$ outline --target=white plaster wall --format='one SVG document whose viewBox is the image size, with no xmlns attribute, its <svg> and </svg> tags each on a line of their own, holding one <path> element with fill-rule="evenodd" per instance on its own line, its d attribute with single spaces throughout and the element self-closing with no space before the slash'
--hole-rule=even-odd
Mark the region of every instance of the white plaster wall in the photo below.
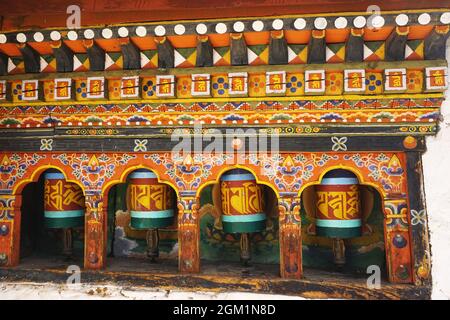
<svg viewBox="0 0 450 320">
<path fill-rule="evenodd" d="M 427 151 L 423 156 L 423 164 L 426 201 L 430 234 L 430 238 L 432 258 L 432 272 L 433 284 L 432 299 L 450 299 L 450 88 L 446 93 L 446 99 L 443 104 L 441 110 L 443 120 L 441 123 L 441 129 L 437 136 L 427 138 Z M 450 39 L 448 40 L 446 54 L 447 60 L 450 64 Z M 450 81 L 450 71 L 448 77 Z"/>
</svg>

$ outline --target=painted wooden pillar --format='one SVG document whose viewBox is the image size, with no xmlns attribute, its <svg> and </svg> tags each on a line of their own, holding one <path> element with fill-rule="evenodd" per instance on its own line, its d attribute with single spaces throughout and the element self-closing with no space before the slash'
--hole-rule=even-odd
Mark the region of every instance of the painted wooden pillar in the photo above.
<svg viewBox="0 0 450 320">
<path fill-rule="evenodd" d="M 302 277 L 302 242 L 300 208 L 300 200 L 297 194 L 278 198 L 279 218 L 279 233 L 280 255 L 280 274 L 282 278 L 293 278 L 298 279 Z"/>
<path fill-rule="evenodd" d="M 406 198 L 392 198 L 386 197 L 384 200 L 384 208 L 385 218 L 384 222 L 385 232 L 385 242 L 387 266 L 389 281 L 393 283 L 413 283 L 412 269 L 411 246 L 410 232 L 408 214 L 408 204 Z"/>
<path fill-rule="evenodd" d="M 423 179 L 421 152 L 407 152 L 407 166 L 408 192 L 411 232 L 412 250 L 414 259 L 413 264 L 413 277 L 416 285 L 431 285 L 431 256 L 429 240 L 428 220 L 425 205 L 425 197 Z"/>
<path fill-rule="evenodd" d="M 85 226 L 85 246 L 84 267 L 87 269 L 101 269 L 105 267 L 106 263 L 106 231 L 107 209 L 107 197 L 103 195 L 100 191 L 94 192 L 87 193 L 85 199 L 86 203 Z"/>
<path fill-rule="evenodd" d="M 199 207 L 200 199 L 194 195 L 183 194 L 183 192 L 178 200 L 178 233 L 179 255 L 179 271 L 182 273 L 198 273 L 200 270 L 200 251 L 199 246 L 200 242 L 199 221 Z"/>
<path fill-rule="evenodd" d="M 20 243 L 21 207 L 22 195 L 0 195 L 0 266 L 12 267 L 19 265 L 20 253 Z"/>
</svg>

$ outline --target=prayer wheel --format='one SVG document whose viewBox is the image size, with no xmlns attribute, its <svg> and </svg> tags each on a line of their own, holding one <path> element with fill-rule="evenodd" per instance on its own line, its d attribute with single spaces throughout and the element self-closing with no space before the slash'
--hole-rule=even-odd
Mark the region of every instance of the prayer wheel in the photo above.
<svg viewBox="0 0 450 320">
<path fill-rule="evenodd" d="M 222 175 L 221 180 L 222 210 L 222 223 L 224 232 L 231 233 L 246 233 L 259 232 L 265 230 L 266 215 L 263 211 L 262 206 L 262 200 L 261 189 L 257 184 L 254 176 L 245 170 L 235 169 L 229 171 Z"/>
<path fill-rule="evenodd" d="M 66 181 L 64 175 L 61 173 L 52 173 L 45 173 L 44 206 L 45 227 L 50 228 L 63 228 L 61 229 L 81 227 L 84 226 L 84 216 L 85 212 L 84 208 L 85 202 L 83 193 L 81 189 L 78 185 Z"/>
<path fill-rule="evenodd" d="M 316 186 L 317 205 L 316 222 L 316 229 L 317 235 L 333 238 L 342 239 L 357 237 L 361 236 L 362 232 L 362 226 L 359 191 L 359 183 L 357 177 L 352 173 L 345 170 L 338 169 L 329 172 L 325 175 L 320 184 Z"/>
<path fill-rule="evenodd" d="M 135 229 L 154 229 L 167 227 L 173 224 L 174 215 L 173 202 L 173 191 L 170 186 L 158 182 L 157 176 L 152 172 L 148 170 L 137 170 L 130 174 L 130 205 L 131 227 Z"/>
</svg>

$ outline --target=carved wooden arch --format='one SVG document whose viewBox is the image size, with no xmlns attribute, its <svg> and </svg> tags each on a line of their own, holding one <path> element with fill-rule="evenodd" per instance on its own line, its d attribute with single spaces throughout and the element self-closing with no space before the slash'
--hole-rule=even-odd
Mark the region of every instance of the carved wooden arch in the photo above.
<svg viewBox="0 0 450 320">
<path fill-rule="evenodd" d="M 54 169 L 59 171 L 64 177 L 67 182 L 74 183 L 82 190 L 83 196 L 87 196 L 85 190 L 82 184 L 77 180 L 71 178 L 63 168 L 55 165 L 45 164 L 47 165 L 41 165 L 37 167 L 32 169 L 28 168 L 27 170 L 33 170 L 29 177 L 21 180 L 13 187 L 12 192 L 13 196 L 16 200 L 14 211 L 14 228 L 12 236 L 12 240 L 14 245 L 14 250 L 12 250 L 12 260 L 11 265 L 14 266 L 20 264 L 20 248 L 22 220 L 22 211 L 21 207 L 22 201 L 22 193 L 25 187 L 31 183 L 36 183 L 44 172 L 49 169 Z"/>
<path fill-rule="evenodd" d="M 65 170 L 66 168 L 54 165 L 46 164 L 33 169 L 33 171 L 29 177 L 30 178 L 23 178 L 14 186 L 12 190 L 12 194 L 16 195 L 20 195 L 27 184 L 34 183 L 38 181 L 40 177 L 46 170 L 51 169 L 55 169 L 59 171 L 64 175 L 66 181 L 78 185 L 82 191 L 84 196 L 86 196 L 86 192 L 84 187 L 82 183 L 78 181 L 75 177 L 69 176 L 70 175 L 66 172 L 70 172 L 70 170 Z"/>
<path fill-rule="evenodd" d="M 246 165 L 234 164 L 230 165 L 224 165 L 215 175 L 215 177 L 204 182 L 198 187 L 196 193 L 196 197 L 199 198 L 204 188 L 210 185 L 212 185 L 220 182 L 220 177 L 226 172 L 235 169 L 240 169 L 249 171 L 255 178 L 257 184 L 268 186 L 275 194 L 279 199 L 279 190 L 272 184 L 259 178 L 258 174 L 256 174 L 254 169 Z"/>
<path fill-rule="evenodd" d="M 178 199 L 179 197 L 180 191 L 178 187 L 172 181 L 161 179 L 161 174 L 157 171 L 160 170 L 156 167 L 154 167 L 147 165 L 142 164 L 140 165 L 136 165 L 127 167 L 123 170 L 118 179 L 112 179 L 107 181 L 103 186 L 101 191 L 104 196 L 108 194 L 111 188 L 116 185 L 121 183 L 125 183 L 128 176 L 134 171 L 141 169 L 145 169 L 150 171 L 154 173 L 157 177 L 158 182 L 164 184 L 169 185 L 175 192 Z"/>
<path fill-rule="evenodd" d="M 381 196 L 381 208 L 383 216 L 383 222 L 384 244 L 386 260 L 386 268 L 388 277 L 390 282 L 410 283 L 413 282 L 413 271 L 411 251 L 410 245 L 412 244 L 410 219 L 407 214 L 402 214 L 403 210 L 408 208 L 409 204 L 406 195 L 403 197 L 392 195 L 385 191 L 380 182 L 375 183 L 367 181 L 366 176 L 363 172 L 356 167 L 343 165 L 335 166 L 332 165 L 324 167 L 320 175 L 314 180 L 304 184 L 298 192 L 297 197 L 299 199 L 306 188 L 320 183 L 325 175 L 329 172 L 336 169 L 341 169 L 349 171 L 353 173 L 357 176 L 360 185 L 372 186 Z M 403 236 L 406 240 L 406 246 L 399 248 L 393 245 L 394 237 Z M 410 273 L 403 277 L 393 272 L 398 273 L 398 269 L 403 267 Z M 402 230 L 397 227 L 398 221 L 393 220 L 401 220 L 406 223 L 407 230 Z M 406 170 L 404 170 L 402 176 L 406 181 Z M 401 167 L 405 168 L 405 164 Z"/>
</svg>

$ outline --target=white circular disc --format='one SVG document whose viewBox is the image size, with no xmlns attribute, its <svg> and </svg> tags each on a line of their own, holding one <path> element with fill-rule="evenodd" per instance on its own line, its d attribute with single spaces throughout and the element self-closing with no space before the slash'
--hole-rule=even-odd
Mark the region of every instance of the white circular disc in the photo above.
<svg viewBox="0 0 450 320">
<path fill-rule="evenodd" d="M 418 20 L 419 24 L 424 25 L 425 25 L 429 24 L 431 20 L 431 16 L 427 13 L 422 13 L 418 18 Z"/>
<path fill-rule="evenodd" d="M 234 23 L 233 28 L 235 32 L 243 32 L 245 28 L 245 26 L 243 22 L 239 21 L 238 21 Z"/>
<path fill-rule="evenodd" d="M 3 44 L 7 42 L 7 38 L 6 35 L 2 34 L 0 34 L 0 43 Z"/>
<path fill-rule="evenodd" d="M 156 27 L 154 31 L 156 36 L 162 37 L 163 36 L 166 34 L 166 30 L 164 26 L 159 25 L 159 26 Z"/>
<path fill-rule="evenodd" d="M 25 34 L 23 33 L 18 33 L 16 36 L 16 40 L 20 43 L 25 43 L 27 40 L 27 38 Z"/>
<path fill-rule="evenodd" d="M 178 35 L 183 35 L 185 33 L 185 29 L 184 25 L 180 24 L 177 24 L 174 28 L 174 32 Z"/>
<path fill-rule="evenodd" d="M 284 24 L 283 20 L 279 19 L 277 19 L 273 21 L 272 24 L 273 29 L 278 30 L 284 29 L 283 28 Z"/>
<path fill-rule="evenodd" d="M 198 24 L 196 27 L 196 32 L 201 35 L 203 35 L 207 33 L 207 26 L 204 24 Z"/>
<path fill-rule="evenodd" d="M 129 33 L 128 29 L 125 27 L 121 27 L 118 29 L 118 33 L 120 37 L 128 37 Z"/>
<path fill-rule="evenodd" d="M 399 14 L 395 19 L 396 24 L 400 26 L 404 26 L 408 23 L 409 19 L 407 15 L 405 14 Z"/>
<path fill-rule="evenodd" d="M 86 29 L 84 32 L 84 37 L 87 39 L 93 39 L 95 35 L 94 31 L 91 29 Z"/>
<path fill-rule="evenodd" d="M 306 26 L 306 20 L 302 18 L 297 18 L 294 23 L 294 28 L 298 30 L 301 30 L 305 28 Z"/>
<path fill-rule="evenodd" d="M 61 39 L 61 35 L 60 32 L 56 31 L 52 31 L 50 34 L 50 36 L 51 40 L 56 41 L 60 40 Z"/>
<path fill-rule="evenodd" d="M 42 42 L 44 39 L 44 35 L 40 32 L 36 32 L 33 36 L 34 40 L 37 42 Z"/>
<path fill-rule="evenodd" d="M 218 34 L 223 34 L 227 32 L 227 28 L 226 24 L 222 23 L 218 23 L 215 28 L 215 29 Z"/>
<path fill-rule="evenodd" d="M 372 27 L 379 28 L 383 27 L 385 23 L 385 19 L 382 16 L 378 15 L 374 17 L 373 17 L 372 21 L 371 19 Z"/>
<path fill-rule="evenodd" d="M 78 36 L 77 32 L 72 30 L 73 31 L 69 31 L 67 35 L 68 39 L 74 41 L 72 40 L 77 40 Z"/>
<path fill-rule="evenodd" d="M 440 18 L 440 22 L 443 24 L 450 24 L 450 12 L 446 12 L 442 14 Z"/>
<path fill-rule="evenodd" d="M 259 32 L 263 30 L 264 28 L 264 22 L 260 20 L 259 20 L 252 22 L 252 26 L 253 30 Z"/>
<path fill-rule="evenodd" d="M 334 23 L 336 28 L 338 29 L 342 29 L 346 27 L 348 23 L 347 19 L 344 17 L 340 17 L 336 19 Z"/>
<path fill-rule="evenodd" d="M 326 28 L 327 26 L 327 21 L 326 19 L 322 17 L 319 17 L 314 20 L 314 27 L 319 30 L 322 30 Z"/>
<path fill-rule="evenodd" d="M 142 37 L 146 36 L 147 32 L 146 28 L 143 26 L 138 26 L 135 31 L 136 35 L 140 37 Z"/>
<path fill-rule="evenodd" d="M 102 30 L 102 34 L 103 38 L 108 39 L 112 38 L 113 34 L 112 30 L 108 28 L 106 28 Z"/>
<path fill-rule="evenodd" d="M 363 16 L 360 16 L 356 17 L 353 21 L 353 25 L 357 28 L 363 28 L 366 24 L 366 18 Z"/>
</svg>

